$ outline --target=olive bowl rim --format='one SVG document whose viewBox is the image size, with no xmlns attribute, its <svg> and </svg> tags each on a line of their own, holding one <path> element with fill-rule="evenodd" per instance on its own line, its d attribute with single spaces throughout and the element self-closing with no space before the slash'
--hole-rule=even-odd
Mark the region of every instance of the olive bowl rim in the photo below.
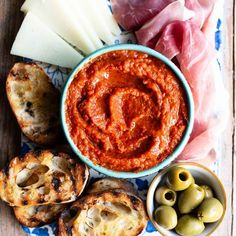
<svg viewBox="0 0 236 236">
<path fill-rule="evenodd" d="M 175 167 L 181 167 L 185 168 L 191 172 L 192 171 L 187 168 L 190 167 L 197 167 L 198 169 L 202 169 L 204 170 L 215 179 L 220 188 L 220 191 L 222 195 L 223 201 L 224 202 L 221 202 L 223 206 L 223 213 L 221 217 L 216 223 L 215 227 L 207 234 L 203 235 L 205 236 L 209 236 L 213 234 L 218 228 L 221 224 L 224 218 L 226 212 L 227 206 L 227 201 L 226 192 L 224 187 L 219 177 L 211 170 L 205 166 L 198 163 L 192 162 L 181 162 L 173 164 L 172 164 L 162 170 L 154 177 L 149 186 L 147 194 L 146 204 L 147 214 L 153 225 L 159 233 L 163 236 L 169 236 L 171 235 L 164 233 L 162 229 L 155 221 L 153 217 L 153 209 L 151 209 L 151 204 L 154 200 L 155 189 L 154 191 L 152 190 L 157 188 L 159 183 L 159 178 L 160 178 L 167 174 L 168 171 Z"/>
</svg>

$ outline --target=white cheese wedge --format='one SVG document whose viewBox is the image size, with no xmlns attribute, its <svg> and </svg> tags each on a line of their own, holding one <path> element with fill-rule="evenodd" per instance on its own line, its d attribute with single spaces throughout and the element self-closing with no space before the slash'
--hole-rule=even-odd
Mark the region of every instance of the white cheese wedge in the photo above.
<svg viewBox="0 0 236 236">
<path fill-rule="evenodd" d="M 28 12 L 20 28 L 13 45 L 11 50 L 11 54 L 24 57 L 30 58 L 34 60 L 40 61 L 64 67 L 70 68 L 74 68 L 79 62 L 83 57 L 78 52 L 55 33 L 52 31 L 35 16 L 30 12 Z"/>
<path fill-rule="evenodd" d="M 77 0 L 77 6 L 82 8 L 86 14 L 86 16 L 89 20 L 94 29 L 101 40 L 102 40 L 107 44 L 109 45 L 114 43 L 115 38 L 113 34 L 111 32 L 104 17 L 104 16 L 97 6 L 98 0 Z"/>
<path fill-rule="evenodd" d="M 113 15 L 112 14 L 107 2 L 107 0 L 98 0 L 100 1 L 96 1 L 96 5 L 100 12 L 101 16 L 103 16 L 111 32 L 116 36 L 120 35 L 121 33 L 120 27 L 118 25 Z"/>
<path fill-rule="evenodd" d="M 71 12 L 73 13 L 76 18 L 78 22 L 78 24 L 82 24 L 86 32 L 90 38 L 91 42 L 92 41 L 96 48 L 100 48 L 104 46 L 103 45 L 102 41 L 101 41 L 93 27 L 89 21 L 86 16 L 86 13 L 83 8 L 76 3 L 78 3 L 77 0 L 67 0 L 67 2 L 70 8 L 71 8 Z"/>
<path fill-rule="evenodd" d="M 30 11 L 35 15 L 56 33 L 72 45 L 81 50 L 86 54 L 88 54 L 99 48 L 94 45 L 81 23 L 80 24 L 74 14 L 73 15 L 71 9 L 69 6 L 67 0 L 26 0 L 21 9 L 22 11 L 26 13 Z"/>
</svg>

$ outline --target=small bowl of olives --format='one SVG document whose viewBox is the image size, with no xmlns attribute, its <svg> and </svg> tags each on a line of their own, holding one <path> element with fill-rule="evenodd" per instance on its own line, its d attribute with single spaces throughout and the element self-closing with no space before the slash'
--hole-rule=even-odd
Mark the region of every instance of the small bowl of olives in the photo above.
<svg viewBox="0 0 236 236">
<path fill-rule="evenodd" d="M 226 196 L 224 188 L 218 177 L 211 171 L 202 165 L 194 163 L 177 163 L 179 164 L 174 164 L 164 169 L 155 177 L 150 185 L 147 196 L 147 211 L 150 219 L 157 230 L 164 236 L 175 236 L 179 235 L 186 236 L 204 236 L 211 235 L 222 222 L 226 209 Z"/>
</svg>

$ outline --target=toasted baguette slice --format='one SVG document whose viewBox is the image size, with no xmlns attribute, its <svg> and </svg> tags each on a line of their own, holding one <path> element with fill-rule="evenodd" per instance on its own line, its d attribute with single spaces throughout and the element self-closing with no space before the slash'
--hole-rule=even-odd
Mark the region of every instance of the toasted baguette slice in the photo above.
<svg viewBox="0 0 236 236">
<path fill-rule="evenodd" d="M 60 104 L 60 92 L 54 87 L 49 78 L 43 70 L 42 68 L 35 64 L 30 63 L 16 63 L 9 73 L 6 83 L 6 90 L 8 99 L 12 109 L 23 132 L 27 138 L 36 143 L 42 145 L 50 145 L 56 143 L 60 138 L 61 133 L 59 108 Z"/>
<path fill-rule="evenodd" d="M 10 206 L 22 206 L 43 205 L 55 203 L 65 203 L 75 201 L 79 195 L 80 195 L 84 188 L 88 179 L 89 173 L 88 168 L 83 164 L 77 162 L 67 154 L 63 153 L 57 153 L 47 150 L 42 150 L 44 151 L 30 152 L 23 156 L 14 158 L 7 167 L 0 172 L 0 197 L 4 201 L 8 202 Z"/>
<path fill-rule="evenodd" d="M 147 225 L 147 218 L 144 205 L 141 199 L 133 195 L 117 190 L 112 190 L 110 191 L 102 192 L 88 195 L 75 202 L 71 207 L 62 213 L 59 219 L 59 236 L 92 236 L 96 235 L 111 236 L 135 236 L 140 234 Z"/>
<path fill-rule="evenodd" d="M 88 189 L 87 193 L 96 193 L 109 190 L 119 189 L 130 193 L 137 194 L 137 192 L 134 187 L 133 184 L 125 180 L 118 179 L 112 178 L 102 178 L 104 179 L 100 179 L 93 183 Z"/>
<path fill-rule="evenodd" d="M 34 227 L 41 226 L 47 224 L 49 224 L 56 220 L 60 214 L 68 205 L 69 204 L 51 204 L 47 205 L 31 206 L 18 207 L 14 207 L 14 212 L 17 219 L 20 223 L 20 224 L 24 225 L 28 227 Z"/>
</svg>

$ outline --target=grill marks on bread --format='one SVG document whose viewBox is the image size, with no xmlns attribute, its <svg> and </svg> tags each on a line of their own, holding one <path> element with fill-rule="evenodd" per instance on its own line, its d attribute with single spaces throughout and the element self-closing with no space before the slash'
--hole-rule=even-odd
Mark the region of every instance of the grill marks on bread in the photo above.
<svg viewBox="0 0 236 236">
<path fill-rule="evenodd" d="M 62 213 L 59 219 L 59 236 L 84 236 L 101 235 L 108 236 L 112 235 L 135 236 L 140 234 L 146 226 L 147 222 L 147 217 L 143 202 L 140 198 L 135 195 L 136 192 L 132 184 L 127 181 L 110 178 L 104 178 L 97 181 L 90 185 L 86 196 L 79 199 Z"/>
<path fill-rule="evenodd" d="M 0 197 L 10 205 L 13 206 L 23 206 L 44 205 L 56 203 L 65 203 L 75 201 L 79 195 L 80 195 L 84 188 L 88 179 L 89 172 L 87 167 L 83 164 L 77 162 L 68 155 L 64 153 L 57 153 L 57 155 L 47 149 L 39 152 L 30 152 L 20 158 L 16 157 L 12 159 L 5 171 L 0 171 L 0 189 L 4 189 L 0 193 Z"/>
<path fill-rule="evenodd" d="M 98 180 L 91 185 L 87 192 L 89 193 L 93 193 L 100 192 L 107 190 L 116 190 L 118 189 L 135 194 L 137 194 L 137 192 L 134 187 L 133 184 L 125 180 L 112 178 L 104 178 L 99 180 Z"/>
<path fill-rule="evenodd" d="M 67 204 L 50 204 L 48 205 L 26 206 L 24 207 L 14 207 L 14 213 L 17 219 L 20 223 L 29 227 L 35 227 L 51 223 L 54 221 L 67 206 Z"/>
</svg>

